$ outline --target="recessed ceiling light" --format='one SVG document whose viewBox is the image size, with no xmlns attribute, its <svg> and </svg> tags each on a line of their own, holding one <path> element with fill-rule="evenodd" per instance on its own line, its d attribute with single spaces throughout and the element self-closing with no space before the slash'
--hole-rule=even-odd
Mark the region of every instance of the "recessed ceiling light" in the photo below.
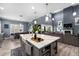
<svg viewBox="0 0 79 59">
<path fill-rule="evenodd" d="M 7 18 L 5 15 L 4 18 Z"/>
<path fill-rule="evenodd" d="M 73 16 L 76 16 L 77 13 L 75 12 L 73 12 Z"/>
<path fill-rule="evenodd" d="M 32 7 L 33 11 L 35 8 L 33 5 Z"/>
<path fill-rule="evenodd" d="M 4 8 L 2 7 L 0 7 L 1 10 L 4 10 Z"/>
</svg>

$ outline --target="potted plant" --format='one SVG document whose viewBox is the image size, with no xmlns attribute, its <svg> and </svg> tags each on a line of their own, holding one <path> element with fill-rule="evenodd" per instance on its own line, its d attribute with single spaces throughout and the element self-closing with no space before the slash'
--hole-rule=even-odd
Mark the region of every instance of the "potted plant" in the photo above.
<svg viewBox="0 0 79 59">
<path fill-rule="evenodd" d="M 34 34 L 34 36 L 35 40 L 37 36 L 36 33 L 40 33 L 41 31 L 41 26 L 38 24 L 34 24 L 33 27 L 32 31 Z"/>
</svg>

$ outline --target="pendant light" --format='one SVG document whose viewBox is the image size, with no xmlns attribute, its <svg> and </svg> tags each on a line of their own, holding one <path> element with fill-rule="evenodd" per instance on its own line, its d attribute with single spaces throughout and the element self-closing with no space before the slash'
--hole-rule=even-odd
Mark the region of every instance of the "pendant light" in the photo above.
<svg viewBox="0 0 79 59">
<path fill-rule="evenodd" d="M 74 10 L 73 15 L 73 16 L 77 16 L 75 15 L 77 14 Z"/>
<path fill-rule="evenodd" d="M 34 12 L 35 18 L 34 24 L 37 24 L 36 18 L 36 14 L 37 12 L 36 11 Z"/>
<path fill-rule="evenodd" d="M 46 22 L 50 19 L 49 18 L 48 14 L 47 14 L 46 15 L 45 20 Z M 49 13 L 48 12 L 47 7 L 48 5 L 48 3 L 44 4 L 46 5 L 46 13 Z"/>
<path fill-rule="evenodd" d="M 54 18 L 52 18 L 52 21 L 54 21 Z"/>
<path fill-rule="evenodd" d="M 49 17 L 47 15 L 45 18 L 46 23 L 49 19 Z"/>
<path fill-rule="evenodd" d="M 35 19 L 34 24 L 37 24 L 37 21 Z"/>
<path fill-rule="evenodd" d="M 75 10 L 75 6 L 73 9 L 74 10 L 73 15 L 74 16 L 78 15 L 77 14 Z"/>
</svg>

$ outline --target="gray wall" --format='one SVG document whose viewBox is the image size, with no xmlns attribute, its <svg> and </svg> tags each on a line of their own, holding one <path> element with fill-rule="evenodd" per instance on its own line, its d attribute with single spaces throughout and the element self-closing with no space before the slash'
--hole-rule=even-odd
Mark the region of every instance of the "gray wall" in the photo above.
<svg viewBox="0 0 79 59">
<path fill-rule="evenodd" d="M 73 14 L 72 16 L 73 12 L 73 7 L 68 7 L 70 8 L 67 8 L 63 10 L 64 16 L 64 22 L 63 20 L 64 24 L 70 23 L 73 23 Z"/>
<path fill-rule="evenodd" d="M 52 23 L 51 18 L 48 19 L 50 20 L 46 22 L 45 20 L 45 16 L 43 16 L 41 17 L 36 19 L 37 23 L 39 24 L 43 24 L 52 25 Z M 34 23 L 35 20 L 34 19 L 32 23 Z"/>
<path fill-rule="evenodd" d="M 54 14 L 54 16 L 55 22 L 54 20 L 55 28 L 55 32 L 57 32 L 58 22 L 58 21 L 62 21 L 63 23 L 63 11 L 61 11 L 59 12 Z M 63 26 L 62 25 L 62 27 L 63 27 Z M 63 31 L 63 28 L 62 29 Z"/>
<path fill-rule="evenodd" d="M 36 20 L 38 24 L 43 24 L 52 25 L 52 26 L 53 27 L 53 22 L 54 23 L 54 29 L 55 32 L 57 32 L 57 29 L 58 21 L 61 21 L 59 20 L 63 21 L 63 11 L 53 14 L 50 14 L 53 16 L 51 17 L 55 19 L 54 22 L 52 21 L 50 17 L 49 19 L 50 20 L 46 22 L 45 20 L 45 16 L 43 16 L 37 19 Z M 34 23 L 35 20 L 34 19 L 32 23 Z M 53 29 L 53 28 L 52 28 L 52 31 Z M 63 30 L 63 29 L 62 28 L 62 30 Z"/>
<path fill-rule="evenodd" d="M 57 29 L 57 23 L 59 20 L 63 20 L 63 24 L 65 24 L 72 23 L 72 27 L 74 34 L 78 34 L 79 32 L 79 25 L 75 25 L 75 18 L 78 17 L 79 17 L 79 5 L 75 5 L 77 6 L 71 6 L 67 8 L 66 8 L 63 10 L 55 14 L 54 13 L 55 22 L 55 26 Z M 77 13 L 77 15 L 75 16 L 73 16 L 74 9 Z"/>
<path fill-rule="evenodd" d="M 73 28 L 72 26 L 73 32 L 74 34 L 78 34 L 79 32 L 79 25 L 75 25 L 75 18 L 78 17 L 79 17 L 79 5 L 74 5 L 76 6 L 72 6 L 68 7 L 61 11 L 57 13 L 55 13 L 53 17 L 55 18 L 54 24 L 56 32 L 57 30 L 56 29 L 57 27 L 58 21 L 61 21 L 59 20 L 63 21 L 63 25 L 64 24 L 72 23 Z M 50 19 L 49 22 L 45 22 L 45 16 L 38 18 L 37 21 L 38 24 L 48 24 L 52 25 L 52 23 Z M 77 13 L 78 14 L 74 17 L 73 15 L 74 9 Z"/>
<path fill-rule="evenodd" d="M 12 21 L 5 19 L 1 19 L 1 32 L 6 33 L 9 37 L 10 33 L 10 24 L 23 24 L 24 26 L 24 32 L 27 32 L 29 28 L 28 23 L 29 22 L 24 22 L 16 21 Z M 7 29 L 4 28 L 4 24 L 9 24 L 9 28 Z"/>
<path fill-rule="evenodd" d="M 45 17 L 47 16 L 43 16 L 41 17 L 40 17 L 32 21 L 32 26 L 34 23 L 34 21 L 37 21 L 37 24 L 40 24 L 41 26 L 45 25 L 49 25 L 52 26 L 52 30 L 50 31 L 53 31 L 53 29 L 51 17 L 50 16 L 48 21 L 45 21 Z M 51 15 L 51 14 L 50 13 L 50 15 Z"/>
<path fill-rule="evenodd" d="M 77 6 L 72 6 L 67 8 L 63 10 L 64 14 L 64 21 L 65 25 L 67 23 L 72 23 L 73 27 L 72 28 L 74 32 L 74 34 L 75 34 L 79 33 L 79 25 L 75 25 L 75 18 L 78 17 L 79 17 L 79 5 L 75 5 Z M 73 16 L 74 9 L 77 13 L 77 15 L 75 16 Z"/>
</svg>

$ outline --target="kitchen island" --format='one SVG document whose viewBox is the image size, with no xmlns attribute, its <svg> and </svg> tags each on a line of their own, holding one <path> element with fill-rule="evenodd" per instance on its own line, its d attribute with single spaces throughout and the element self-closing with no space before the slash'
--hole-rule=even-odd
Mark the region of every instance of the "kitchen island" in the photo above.
<svg viewBox="0 0 79 59">
<path fill-rule="evenodd" d="M 23 51 L 26 55 L 35 56 L 50 56 L 58 54 L 57 53 L 57 40 L 61 38 L 59 37 L 58 37 L 47 35 L 41 34 L 37 34 L 37 37 L 39 37 L 45 40 L 38 42 L 37 42 L 33 40 L 32 41 L 33 34 L 21 34 L 20 36 L 21 44 Z"/>
</svg>

